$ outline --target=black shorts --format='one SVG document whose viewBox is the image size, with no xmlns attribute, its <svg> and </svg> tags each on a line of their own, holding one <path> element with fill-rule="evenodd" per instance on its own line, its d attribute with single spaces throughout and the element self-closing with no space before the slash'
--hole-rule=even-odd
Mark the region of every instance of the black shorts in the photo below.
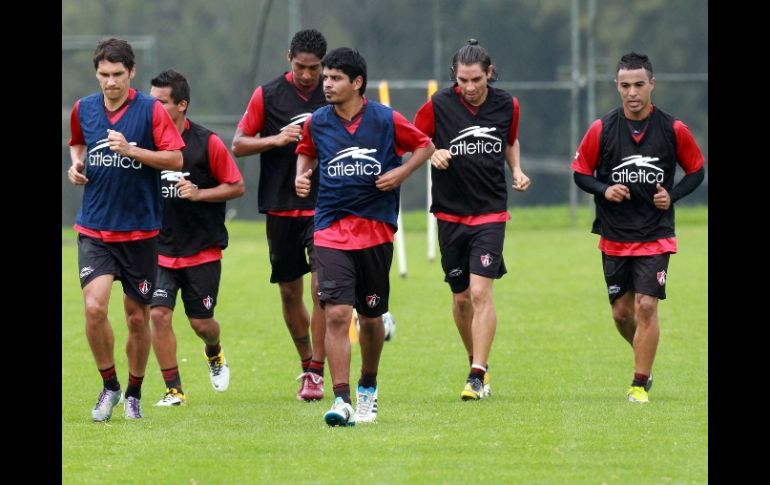
<svg viewBox="0 0 770 485">
<path fill-rule="evenodd" d="M 212 318 L 216 304 L 221 275 L 221 261 L 220 260 L 186 268 L 174 269 L 158 267 L 156 289 L 153 293 L 151 307 L 162 306 L 174 309 L 178 291 L 181 289 L 182 298 L 186 314 L 189 318 L 204 319 Z"/>
<path fill-rule="evenodd" d="M 353 305 L 359 313 L 367 317 L 377 317 L 388 311 L 389 291 L 389 276 L 393 253 L 393 243 L 387 243 L 368 248 L 357 250 L 344 250 L 322 247 L 315 248 L 318 264 L 319 298 L 322 309 L 327 303 Z"/>
<path fill-rule="evenodd" d="M 316 271 L 313 241 L 313 217 L 285 217 L 266 214 L 266 231 L 268 243 L 270 261 L 272 270 L 270 281 L 272 283 L 293 281 L 307 273 Z"/>
<path fill-rule="evenodd" d="M 628 291 L 630 291 L 656 297 L 661 300 L 666 299 L 665 289 L 670 253 L 648 256 L 610 256 L 602 253 L 602 262 L 609 300 L 611 304 Z"/>
<path fill-rule="evenodd" d="M 124 293 L 142 304 L 146 305 L 150 303 L 155 284 L 158 258 L 158 251 L 157 236 L 151 238 L 135 241 L 108 243 L 98 239 L 78 234 L 78 259 L 80 283 L 82 289 L 95 278 L 102 275 L 109 274 L 114 275 L 115 279 L 121 281 Z"/>
<path fill-rule="evenodd" d="M 452 293 L 461 293 L 469 287 L 471 273 L 494 279 L 500 279 L 507 271 L 502 253 L 505 236 L 505 222 L 496 222 L 473 226 L 438 220 L 438 233 L 442 268 L 445 274 L 445 281 L 450 285 Z"/>
</svg>

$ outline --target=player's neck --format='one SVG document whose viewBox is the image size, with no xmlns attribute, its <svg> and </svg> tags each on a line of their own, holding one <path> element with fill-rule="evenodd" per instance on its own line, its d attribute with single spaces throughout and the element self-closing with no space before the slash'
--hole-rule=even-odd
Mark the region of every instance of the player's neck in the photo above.
<svg viewBox="0 0 770 485">
<path fill-rule="evenodd" d="M 354 97 L 347 101 L 343 103 L 334 105 L 334 108 L 337 115 L 342 118 L 349 121 L 351 120 L 360 112 L 363 105 L 363 98 L 359 95 L 355 95 Z"/>
<path fill-rule="evenodd" d="M 124 96 L 123 96 L 118 100 L 111 100 L 105 97 L 104 98 L 104 102 L 105 110 L 109 112 L 113 113 L 121 109 L 127 103 L 129 96 L 129 91 L 127 90 Z"/>
</svg>

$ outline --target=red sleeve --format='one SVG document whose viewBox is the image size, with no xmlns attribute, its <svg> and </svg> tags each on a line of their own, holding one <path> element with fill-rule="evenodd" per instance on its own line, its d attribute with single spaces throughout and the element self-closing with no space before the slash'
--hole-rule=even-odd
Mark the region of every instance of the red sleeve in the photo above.
<svg viewBox="0 0 770 485">
<path fill-rule="evenodd" d="M 516 97 L 512 97 L 513 101 L 513 107 L 512 122 L 509 133 L 508 138 L 508 144 L 513 145 L 516 140 L 518 136 L 519 116 L 520 113 L 519 108 L 519 103 Z"/>
<path fill-rule="evenodd" d="M 236 183 L 240 181 L 242 177 L 237 165 L 229 151 L 228 151 L 220 137 L 213 133 L 209 136 L 208 143 L 208 152 L 210 168 L 211 172 L 216 180 L 220 183 Z"/>
<path fill-rule="evenodd" d="M 431 138 L 433 138 L 435 134 L 435 122 L 434 113 L 432 105 L 432 99 L 429 99 L 426 103 L 421 106 L 415 115 L 414 124 L 417 128 Z"/>
<path fill-rule="evenodd" d="M 677 159 L 679 164 L 687 174 L 694 173 L 702 167 L 704 162 L 704 158 L 701 151 L 693 137 L 688 127 L 683 122 L 676 120 L 673 127 L 675 132 L 677 144 Z"/>
<path fill-rule="evenodd" d="M 573 171 L 586 175 L 592 175 L 599 163 L 599 148 L 602 129 L 602 121 L 599 119 L 594 121 L 584 136 L 577 150 L 571 166 Z"/>
<path fill-rule="evenodd" d="M 260 133 L 263 127 L 264 117 L 264 103 L 262 87 L 258 86 L 255 90 L 248 104 L 243 116 L 238 125 L 238 129 L 246 136 L 255 136 Z"/>
<path fill-rule="evenodd" d="M 302 138 L 297 145 L 295 151 L 296 155 L 303 154 L 313 159 L 317 158 L 317 154 L 315 146 L 310 133 L 310 127 L 312 115 L 305 120 L 303 127 Z"/>
<path fill-rule="evenodd" d="M 162 151 L 181 150 L 185 145 L 172 119 L 161 103 L 157 99 L 153 104 L 152 125 L 153 123 L 153 139 L 158 151 Z"/>
<path fill-rule="evenodd" d="M 86 142 L 80 126 L 78 115 L 79 101 L 81 100 L 77 100 L 74 105 L 71 114 L 70 122 L 70 126 L 71 138 L 69 142 L 69 146 L 80 145 L 86 145 Z"/>
<path fill-rule="evenodd" d="M 427 135 L 412 124 L 401 114 L 394 110 L 393 117 L 395 135 L 396 155 L 401 156 L 407 152 L 413 152 L 417 149 L 428 146 L 432 141 Z"/>
</svg>

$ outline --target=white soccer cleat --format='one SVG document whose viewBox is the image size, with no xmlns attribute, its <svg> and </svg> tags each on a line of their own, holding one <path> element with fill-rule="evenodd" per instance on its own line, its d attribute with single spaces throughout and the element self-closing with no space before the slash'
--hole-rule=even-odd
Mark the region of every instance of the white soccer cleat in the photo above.
<svg viewBox="0 0 770 485">
<path fill-rule="evenodd" d="M 216 391 L 221 392 L 226 391 L 229 386 L 230 376 L 229 366 L 228 365 L 224 355 L 223 350 L 220 350 L 219 354 L 212 358 L 206 357 L 209 370 L 211 384 Z"/>
<path fill-rule="evenodd" d="M 376 387 L 365 388 L 362 386 L 358 386 L 357 391 L 357 404 L 355 414 L 353 420 L 357 422 L 371 423 L 376 421 L 378 410 L 378 406 L 377 399 L 378 391 Z"/>
</svg>

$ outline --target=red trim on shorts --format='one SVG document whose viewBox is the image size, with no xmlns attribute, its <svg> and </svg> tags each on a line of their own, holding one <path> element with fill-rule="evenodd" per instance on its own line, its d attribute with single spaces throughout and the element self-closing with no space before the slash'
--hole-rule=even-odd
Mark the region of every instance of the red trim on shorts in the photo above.
<svg viewBox="0 0 770 485">
<path fill-rule="evenodd" d="M 511 219 L 510 214 L 506 211 L 503 212 L 491 213 L 486 214 L 461 216 L 442 212 L 435 212 L 434 215 L 438 220 L 470 226 L 476 226 L 491 223 L 505 222 Z"/>
<path fill-rule="evenodd" d="M 159 254 L 158 261 L 159 266 L 170 269 L 178 269 L 201 265 L 207 263 L 217 261 L 222 259 L 222 250 L 218 247 L 211 247 L 203 250 L 191 256 L 179 257 L 172 257 Z"/>
<path fill-rule="evenodd" d="M 73 228 L 79 233 L 89 237 L 101 240 L 107 243 L 127 242 L 148 239 L 158 235 L 161 230 L 141 231 L 118 231 L 96 230 L 84 227 L 78 224 L 74 224 Z"/>
<path fill-rule="evenodd" d="M 329 227 L 314 232 L 314 246 L 345 250 L 358 250 L 393 242 L 396 229 L 391 225 L 384 222 L 362 218 L 352 214 L 332 223 Z"/>
<path fill-rule="evenodd" d="M 600 237 L 598 248 L 607 255 L 612 256 L 649 256 L 677 252 L 677 243 L 675 237 L 667 238 L 662 238 L 654 241 L 640 242 L 623 242 L 613 241 Z"/>
<path fill-rule="evenodd" d="M 273 216 L 284 217 L 290 217 L 294 218 L 305 217 L 310 217 L 314 216 L 314 209 L 297 209 L 295 210 L 269 211 L 266 213 Z"/>
</svg>

